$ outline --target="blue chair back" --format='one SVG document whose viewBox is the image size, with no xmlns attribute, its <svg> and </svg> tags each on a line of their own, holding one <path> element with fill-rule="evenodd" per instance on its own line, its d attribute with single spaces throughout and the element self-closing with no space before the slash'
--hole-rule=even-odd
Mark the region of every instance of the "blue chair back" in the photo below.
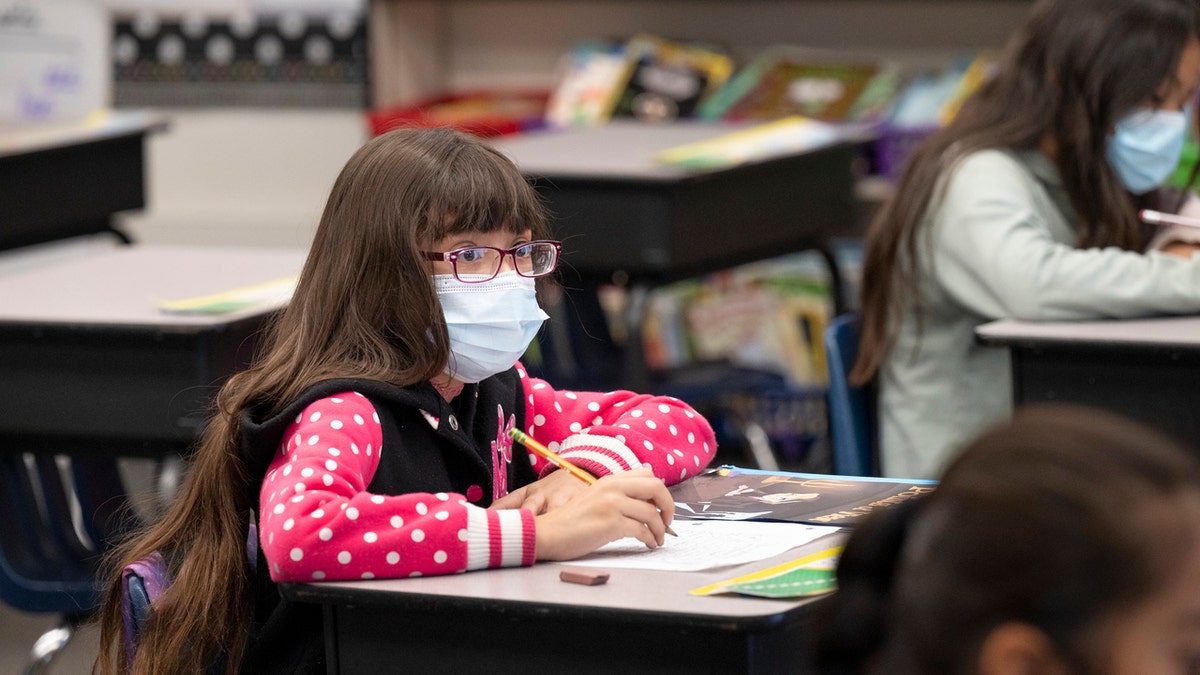
<svg viewBox="0 0 1200 675">
<path fill-rule="evenodd" d="M 88 550 L 75 536 L 69 520 L 59 520 L 67 507 L 54 467 L 44 458 L 27 459 L 19 453 L 0 453 L 0 601 L 25 612 L 87 615 L 99 604 L 100 594 L 96 578 L 101 552 Z"/>
<path fill-rule="evenodd" d="M 79 626 L 91 616 L 101 599 L 97 575 L 102 554 L 91 537 L 75 527 L 81 521 L 71 514 L 79 512 L 73 482 L 65 477 L 70 473 L 53 456 L 33 453 L 3 452 L 0 456 L 0 601 L 25 612 L 59 614 L 59 624 L 44 632 L 33 644 L 22 673 L 33 675 L 47 672 L 53 660 L 67 645 Z"/>
<path fill-rule="evenodd" d="M 848 376 L 857 357 L 859 337 L 859 321 L 856 314 L 845 314 L 834 319 L 826 329 L 823 340 L 829 374 L 828 405 L 833 456 L 834 472 L 839 475 L 868 476 L 879 476 L 875 422 L 875 393 L 873 385 L 856 387 L 849 384 Z"/>
</svg>

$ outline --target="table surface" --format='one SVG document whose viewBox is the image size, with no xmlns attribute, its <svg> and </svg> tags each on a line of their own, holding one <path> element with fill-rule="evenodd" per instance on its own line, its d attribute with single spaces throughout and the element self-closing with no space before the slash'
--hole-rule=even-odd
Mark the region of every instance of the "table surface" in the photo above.
<svg viewBox="0 0 1200 675">
<path fill-rule="evenodd" d="M 149 132 L 166 130 L 168 124 L 167 117 L 161 114 L 145 110 L 113 111 L 105 110 L 77 119 L 50 122 L 26 123 L 0 126 L 0 157 L 13 156 L 126 136 L 145 134 Z"/>
<path fill-rule="evenodd" d="M 0 323 L 114 326 L 123 327 L 150 326 L 164 330 L 198 330 L 235 321 L 276 309 L 284 303 L 265 303 L 227 313 L 208 315 L 167 314 L 158 308 L 158 301 L 184 299 L 223 292 L 298 274 L 305 258 L 304 250 L 144 245 L 111 245 L 91 239 L 84 242 L 55 243 L 9 251 L 0 256 Z"/>
<path fill-rule="evenodd" d="M 711 139 L 754 126 L 746 123 L 682 122 L 661 125 L 637 122 L 615 120 L 603 125 L 565 130 L 542 130 L 509 137 L 499 137 L 492 140 L 493 145 L 510 157 L 527 176 L 590 179 L 620 179 L 650 182 L 674 182 L 689 176 L 709 174 L 728 168 L 697 170 L 658 162 L 655 157 L 658 153 L 677 146 Z M 848 132 L 846 141 L 855 135 Z M 787 155 L 803 154 L 798 150 Z"/>
<path fill-rule="evenodd" d="M 690 590 L 780 564 L 842 544 L 846 534 L 838 532 L 762 561 L 736 566 L 696 572 L 678 572 L 620 568 L 610 569 L 610 579 L 603 585 L 585 586 L 561 581 L 558 574 L 569 565 L 543 562 L 530 567 L 474 571 L 465 574 L 431 577 L 284 584 L 284 594 L 296 600 L 331 603 L 354 602 L 365 604 L 397 605 L 438 601 L 503 605 L 510 611 L 523 604 L 533 612 L 540 606 L 568 606 L 588 611 L 605 611 L 653 614 L 686 623 L 690 621 L 735 621 L 748 624 L 773 623 L 782 615 L 807 603 L 812 599 L 764 599 L 726 594 L 707 596 L 690 595 Z"/>
<path fill-rule="evenodd" d="M 1022 343 L 1055 344 L 1107 344 L 1127 346 L 1182 347 L 1200 347 L 1200 316 L 1172 316 L 1137 319 L 1061 322 L 1037 322 L 1010 320 L 999 320 L 979 326 L 975 331 L 977 337 L 982 343 L 992 345 L 1010 345 Z"/>
</svg>

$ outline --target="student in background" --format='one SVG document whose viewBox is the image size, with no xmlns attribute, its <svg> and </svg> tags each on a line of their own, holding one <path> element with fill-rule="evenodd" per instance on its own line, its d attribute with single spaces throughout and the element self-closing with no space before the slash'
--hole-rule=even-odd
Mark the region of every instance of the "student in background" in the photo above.
<svg viewBox="0 0 1200 675">
<path fill-rule="evenodd" d="M 101 616 L 100 672 L 124 671 L 119 570 L 157 551 L 165 556 L 171 584 L 154 606 L 132 665 L 136 673 L 196 672 L 223 662 L 242 672 L 324 672 L 321 608 L 286 602 L 277 593 L 276 582 L 436 575 L 578 557 L 621 537 L 636 537 L 651 549 L 661 544 L 674 507 L 666 486 L 697 474 L 715 454 L 714 434 L 705 420 L 680 400 L 618 391 L 603 393 L 560 391 L 528 375 L 517 361 L 545 318 L 535 298 L 535 279 L 554 272 L 560 245 L 549 240 L 537 195 L 509 160 L 473 137 L 443 129 L 391 131 L 368 142 L 348 161 L 332 190 L 292 300 L 266 334 L 261 356 L 222 388 L 185 483 L 166 515 L 117 551 Z M 506 431 L 517 427 L 600 479 L 591 486 L 513 444 Z M 253 519 L 260 540 L 256 565 L 247 559 L 246 535 Z"/>
<path fill-rule="evenodd" d="M 1081 674 L 1193 675 L 1200 672 L 1200 464 L 1192 451 L 1148 428 L 1106 412 L 1062 405 L 1026 408 L 980 437 L 952 462 L 932 494 L 872 515 L 855 529 L 838 564 L 838 590 L 814 610 L 811 637 L 814 658 L 823 674 L 961 674 L 998 675 Z"/>
<path fill-rule="evenodd" d="M 1195 247 L 1162 237 L 1157 243 L 1179 255 L 1144 250 L 1156 231 L 1138 220 L 1139 208 L 1176 211 L 1179 199 L 1158 189 L 1177 164 L 1185 136 L 1188 110 L 1200 71 L 1196 0 L 1040 0 L 1007 46 L 991 78 L 966 102 L 954 120 L 918 148 L 867 237 L 861 299 L 861 342 L 851 381 L 878 383 L 881 465 L 886 476 L 934 477 L 965 440 L 1011 411 L 1011 378 L 1007 351 L 976 345 L 974 327 L 995 319 L 1054 320 L 1113 318 L 1200 311 L 1200 260 L 1190 258 Z"/>
</svg>

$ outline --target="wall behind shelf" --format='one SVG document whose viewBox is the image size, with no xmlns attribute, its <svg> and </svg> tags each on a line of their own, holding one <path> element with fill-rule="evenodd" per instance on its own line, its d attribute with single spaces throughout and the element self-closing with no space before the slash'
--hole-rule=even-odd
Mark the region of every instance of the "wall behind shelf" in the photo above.
<svg viewBox="0 0 1200 675">
<path fill-rule="evenodd" d="M 587 39 L 623 38 L 640 31 L 667 37 L 706 41 L 721 45 L 744 63 L 770 45 L 782 43 L 849 52 L 919 66 L 943 64 L 952 56 L 1000 46 L 1029 10 L 1030 2 L 1013 0 L 686 0 L 650 2 L 630 0 L 372 0 L 370 19 L 374 105 L 387 107 L 439 92 L 491 87 L 550 86 L 558 59 L 576 43 Z"/>
<path fill-rule="evenodd" d="M 146 208 L 118 214 L 118 226 L 142 244 L 221 246 L 225 245 L 282 248 L 307 248 L 332 184 L 347 159 L 369 136 L 361 111 L 349 109 L 212 108 L 208 109 L 159 109 L 169 120 L 167 131 L 147 137 Z"/>
</svg>

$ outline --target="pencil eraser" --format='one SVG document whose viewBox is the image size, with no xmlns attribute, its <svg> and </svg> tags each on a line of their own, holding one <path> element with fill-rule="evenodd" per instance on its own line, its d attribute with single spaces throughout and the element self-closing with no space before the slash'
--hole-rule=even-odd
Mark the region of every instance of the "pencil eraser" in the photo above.
<svg viewBox="0 0 1200 675">
<path fill-rule="evenodd" d="M 560 572 L 560 580 L 570 583 L 575 583 L 583 585 L 598 585 L 606 583 L 609 577 L 609 573 L 605 571 L 587 568 L 575 567 L 564 569 Z"/>
</svg>

